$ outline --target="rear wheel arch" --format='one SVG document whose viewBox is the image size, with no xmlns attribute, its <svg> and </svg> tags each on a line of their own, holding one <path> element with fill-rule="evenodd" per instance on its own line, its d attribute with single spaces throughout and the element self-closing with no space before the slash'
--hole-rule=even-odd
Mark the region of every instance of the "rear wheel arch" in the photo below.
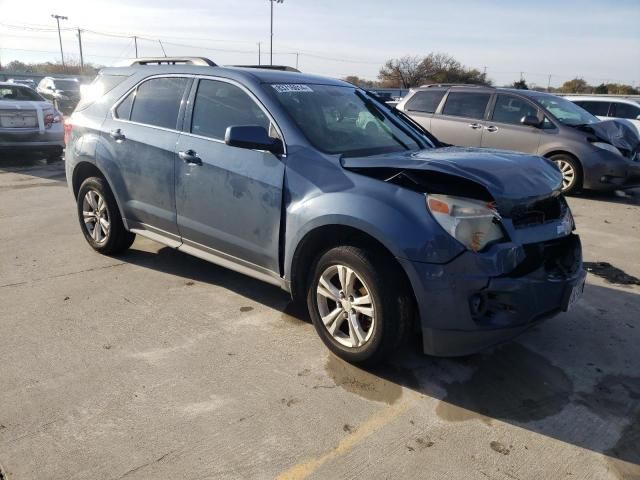
<svg viewBox="0 0 640 480">
<path fill-rule="evenodd" d="M 84 161 L 77 164 L 73 170 L 72 179 L 72 190 L 75 198 L 77 198 L 79 190 L 82 184 L 87 178 L 94 177 L 100 178 L 104 180 L 111 191 L 113 195 L 122 219 L 126 227 L 127 223 L 119 200 L 116 195 L 111 183 L 107 177 L 102 171 L 101 169 L 91 162 Z"/>
</svg>

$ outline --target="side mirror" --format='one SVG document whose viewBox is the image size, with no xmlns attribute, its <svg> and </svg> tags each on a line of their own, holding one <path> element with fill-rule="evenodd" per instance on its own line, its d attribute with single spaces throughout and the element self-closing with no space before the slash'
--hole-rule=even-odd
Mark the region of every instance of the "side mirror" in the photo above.
<svg viewBox="0 0 640 480">
<path fill-rule="evenodd" d="M 537 116 L 533 115 L 526 115 L 521 118 L 520 122 L 522 125 L 536 127 L 536 128 L 540 127 L 541 122 L 540 121 Z"/>
<path fill-rule="evenodd" d="M 226 128 L 225 137 L 225 144 L 240 148 L 269 151 L 275 154 L 283 154 L 283 145 L 280 139 L 270 137 L 266 129 L 261 126 L 230 126 Z"/>
</svg>

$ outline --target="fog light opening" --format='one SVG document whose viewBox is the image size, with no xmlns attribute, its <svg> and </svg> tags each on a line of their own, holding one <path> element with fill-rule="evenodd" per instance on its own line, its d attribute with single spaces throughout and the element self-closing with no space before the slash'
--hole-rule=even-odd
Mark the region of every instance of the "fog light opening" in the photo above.
<svg viewBox="0 0 640 480">
<path fill-rule="evenodd" d="M 472 317 L 478 317 L 482 316 L 486 313 L 487 305 L 487 299 L 486 294 L 482 293 L 476 293 L 471 295 L 469 299 L 469 306 L 471 313 Z"/>
</svg>

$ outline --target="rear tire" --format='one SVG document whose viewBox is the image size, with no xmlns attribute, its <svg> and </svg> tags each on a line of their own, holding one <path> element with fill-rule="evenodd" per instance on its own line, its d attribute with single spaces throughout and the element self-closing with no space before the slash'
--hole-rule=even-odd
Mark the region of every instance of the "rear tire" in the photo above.
<svg viewBox="0 0 640 480">
<path fill-rule="evenodd" d="M 583 180 L 581 164 L 573 157 L 566 154 L 558 154 L 550 157 L 550 159 L 557 165 L 561 172 L 563 177 L 562 186 L 562 192 L 566 195 L 568 195 L 579 192 L 582 188 Z"/>
<path fill-rule="evenodd" d="M 411 319 L 411 302 L 397 265 L 390 259 L 376 251 L 352 246 L 340 246 L 328 250 L 318 258 L 313 267 L 307 293 L 307 305 L 314 327 L 324 343 L 333 353 L 347 361 L 355 364 L 370 365 L 380 362 L 400 346 L 405 339 Z"/>
<path fill-rule="evenodd" d="M 77 199 L 77 208 L 80 225 L 85 238 L 92 248 L 100 253 L 107 255 L 117 254 L 129 248 L 135 239 L 135 235 L 125 229 L 116 201 L 109 187 L 104 179 L 97 177 L 88 177 L 80 187 Z"/>
</svg>

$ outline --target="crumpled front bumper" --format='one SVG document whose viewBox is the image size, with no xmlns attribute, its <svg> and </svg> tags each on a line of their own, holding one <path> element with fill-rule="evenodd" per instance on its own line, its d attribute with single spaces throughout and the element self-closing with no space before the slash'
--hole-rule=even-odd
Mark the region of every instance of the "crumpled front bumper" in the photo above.
<svg viewBox="0 0 640 480">
<path fill-rule="evenodd" d="M 497 244 L 484 253 L 465 252 L 447 264 L 438 265 L 399 259 L 410 279 L 417 301 L 425 353 L 438 356 L 456 356 L 470 354 L 511 338 L 538 323 L 567 309 L 577 290 L 581 293 L 586 275 L 582 265 L 581 245 L 578 235 L 571 234 L 562 238 L 521 246 L 510 243 Z"/>
</svg>

